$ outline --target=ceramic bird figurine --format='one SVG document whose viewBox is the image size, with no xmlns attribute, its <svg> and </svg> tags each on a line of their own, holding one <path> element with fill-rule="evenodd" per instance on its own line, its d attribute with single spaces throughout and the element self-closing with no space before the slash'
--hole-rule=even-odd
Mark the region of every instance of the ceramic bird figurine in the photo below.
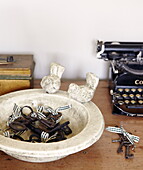
<svg viewBox="0 0 143 170">
<path fill-rule="evenodd" d="M 87 84 L 83 85 L 80 86 L 74 83 L 72 83 L 69 85 L 68 92 L 70 97 L 82 103 L 90 101 L 93 98 L 94 94 L 94 93 L 98 84 L 99 80 L 99 78 L 94 74 L 89 72 L 89 73 L 86 74 L 86 83 Z"/>
<path fill-rule="evenodd" d="M 41 86 L 45 91 L 49 93 L 53 93 L 57 92 L 60 88 L 61 84 L 61 78 L 63 73 L 65 69 L 64 67 L 59 64 L 55 63 L 51 63 L 50 70 L 50 75 L 46 76 L 44 76 L 41 82 Z"/>
</svg>

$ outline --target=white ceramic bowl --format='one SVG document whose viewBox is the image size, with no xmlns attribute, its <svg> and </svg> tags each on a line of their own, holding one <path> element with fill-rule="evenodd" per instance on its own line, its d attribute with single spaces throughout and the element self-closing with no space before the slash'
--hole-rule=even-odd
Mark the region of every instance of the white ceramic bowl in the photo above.
<svg viewBox="0 0 143 170">
<path fill-rule="evenodd" d="M 36 101 L 40 104 L 45 104 L 50 106 L 55 109 L 60 106 L 69 105 L 67 104 L 72 104 L 72 108 L 64 111 L 62 111 L 63 117 L 62 122 L 69 120 L 70 124 L 69 125 L 73 132 L 66 140 L 58 142 L 48 143 L 33 143 L 15 140 L 15 139 L 8 138 L 0 134 L 0 149 L 6 153 L 18 159 L 30 162 L 48 162 L 56 160 L 77 152 L 82 150 L 90 146 L 96 142 L 101 136 L 103 132 L 104 128 L 104 122 L 103 117 L 100 111 L 96 105 L 92 102 L 87 102 L 89 103 L 82 104 L 68 97 L 68 93 L 64 91 L 60 91 L 55 94 L 48 94 L 43 91 L 45 90 L 37 89 L 32 89 L 30 90 L 23 90 L 7 94 L 0 97 L 0 129 L 5 129 L 7 118 L 12 114 L 12 110 L 15 102 L 18 106 L 31 105 L 32 101 Z"/>
</svg>

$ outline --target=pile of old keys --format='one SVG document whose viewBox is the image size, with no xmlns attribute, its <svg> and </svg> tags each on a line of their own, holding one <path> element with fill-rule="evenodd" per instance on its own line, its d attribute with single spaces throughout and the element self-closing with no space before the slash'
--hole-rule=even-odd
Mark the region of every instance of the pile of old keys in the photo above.
<svg viewBox="0 0 143 170">
<path fill-rule="evenodd" d="M 44 143 L 61 141 L 66 139 L 66 136 L 72 133 L 72 131 L 68 125 L 71 122 L 67 121 L 63 123 L 61 124 L 60 125 L 61 118 L 62 120 L 62 115 L 61 111 L 67 109 L 71 108 L 71 105 L 65 105 L 67 106 L 58 107 L 55 111 L 52 107 L 37 106 L 36 110 L 35 112 L 31 106 L 27 106 L 19 107 L 16 103 L 13 108 L 13 112 L 12 114 L 9 118 L 7 122 L 8 129 L 7 127 L 7 129 L 3 131 L 4 136 L 23 141 L 34 142 L 44 142 Z M 29 139 L 24 139 L 21 135 L 29 130 L 30 132 L 28 138 Z"/>
<path fill-rule="evenodd" d="M 123 146 L 125 146 L 125 157 L 126 159 L 133 158 L 134 156 L 134 155 L 130 153 L 130 150 L 134 151 L 135 150 L 135 146 L 134 142 L 139 142 L 139 139 L 141 139 L 137 136 L 131 134 L 127 132 L 126 131 L 121 125 L 120 129 L 118 126 L 114 127 L 110 127 L 110 126 L 105 129 L 108 130 L 110 132 L 117 133 L 119 135 L 119 139 L 115 140 L 112 140 L 112 142 L 119 142 L 120 144 L 117 150 L 117 153 L 119 153 L 123 152 Z"/>
</svg>

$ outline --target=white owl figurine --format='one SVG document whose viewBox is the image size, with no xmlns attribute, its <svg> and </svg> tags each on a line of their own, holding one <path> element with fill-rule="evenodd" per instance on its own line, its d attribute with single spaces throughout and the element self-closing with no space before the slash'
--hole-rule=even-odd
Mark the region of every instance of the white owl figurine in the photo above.
<svg viewBox="0 0 143 170">
<path fill-rule="evenodd" d="M 86 74 L 86 84 L 84 85 L 80 85 L 80 86 L 74 83 L 72 83 L 69 85 L 68 92 L 70 97 L 82 103 L 87 102 L 88 102 L 93 98 L 94 94 L 94 93 L 99 82 L 99 78 L 94 74 L 89 72 L 89 73 Z"/>
<path fill-rule="evenodd" d="M 64 67 L 59 64 L 55 63 L 51 63 L 50 70 L 50 75 L 46 76 L 44 76 L 41 82 L 41 86 L 46 92 L 51 93 L 55 93 L 60 89 L 61 83 L 61 78 L 63 73 L 65 69 Z"/>
</svg>

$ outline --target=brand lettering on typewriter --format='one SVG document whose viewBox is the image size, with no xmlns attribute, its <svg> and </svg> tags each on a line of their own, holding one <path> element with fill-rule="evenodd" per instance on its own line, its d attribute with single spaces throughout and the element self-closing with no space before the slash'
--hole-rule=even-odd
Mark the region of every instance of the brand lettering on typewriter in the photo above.
<svg viewBox="0 0 143 170">
<path fill-rule="evenodd" d="M 143 85 L 143 80 L 135 80 L 135 84 L 138 85 Z"/>
</svg>

